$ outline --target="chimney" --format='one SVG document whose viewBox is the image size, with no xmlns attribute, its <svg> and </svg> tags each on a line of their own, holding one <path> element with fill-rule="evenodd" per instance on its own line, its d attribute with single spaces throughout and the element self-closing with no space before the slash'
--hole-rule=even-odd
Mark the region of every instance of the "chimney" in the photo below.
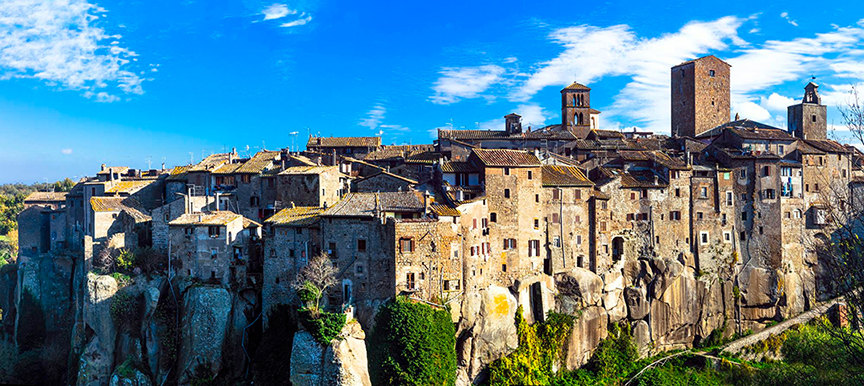
<svg viewBox="0 0 864 386">
<path fill-rule="evenodd" d="M 236 156 L 236 148 L 232 147 L 232 151 L 229 154 L 229 164 L 233 163 Z"/>
<path fill-rule="evenodd" d="M 220 196 L 220 192 L 215 192 L 215 210 L 218 211 L 220 210 L 220 206 L 219 208 L 220 202 L 219 201 Z"/>
<path fill-rule="evenodd" d="M 161 170 L 165 170 L 165 164 L 163 161 L 161 165 Z"/>
<path fill-rule="evenodd" d="M 105 171 L 106 167 L 106 164 L 102 163 L 104 164 L 101 164 L 101 168 L 100 171 Z"/>
<path fill-rule="evenodd" d="M 290 208 L 292 209 L 296 208 L 295 203 L 296 202 L 292 201 L 290 203 Z"/>
</svg>

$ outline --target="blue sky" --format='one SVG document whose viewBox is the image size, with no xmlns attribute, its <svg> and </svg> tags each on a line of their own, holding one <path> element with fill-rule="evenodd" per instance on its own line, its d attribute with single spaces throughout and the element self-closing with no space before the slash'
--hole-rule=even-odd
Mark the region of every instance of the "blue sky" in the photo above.
<svg viewBox="0 0 864 386">
<path fill-rule="evenodd" d="M 669 67 L 690 58 L 714 53 L 732 64 L 733 113 L 785 128 L 785 106 L 798 102 L 811 75 L 816 76 L 833 125 L 843 126 L 835 107 L 844 104 L 850 86 L 864 81 L 864 3 L 848 1 L 823 6 L 809 2 L 727 2 L 720 6 L 694 6 L 692 1 L 656 5 L 651 2 L 423 2 L 241 1 L 168 1 L 2 0 L 0 8 L 0 183 L 46 181 L 95 173 L 101 163 L 139 167 L 182 164 L 231 147 L 250 154 L 263 147 L 274 149 L 305 144 L 308 133 L 326 135 L 383 135 L 384 143 L 430 143 L 437 127 L 501 128 L 507 112 L 521 113 L 525 123 L 535 127 L 559 122 L 559 89 L 576 80 L 592 87 L 592 107 L 602 110 L 602 128 L 639 128 L 669 133 Z"/>
</svg>

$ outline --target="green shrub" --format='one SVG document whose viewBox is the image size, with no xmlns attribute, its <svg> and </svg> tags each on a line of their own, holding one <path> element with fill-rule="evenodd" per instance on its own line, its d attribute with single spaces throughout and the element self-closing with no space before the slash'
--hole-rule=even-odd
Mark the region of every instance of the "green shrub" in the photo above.
<svg viewBox="0 0 864 386">
<path fill-rule="evenodd" d="M 435 309 L 428 305 L 411 301 L 403 297 L 397 297 L 382 306 L 376 318 L 375 328 L 370 337 L 370 373 L 373 384 L 390 385 L 455 385 L 456 375 L 455 331 L 449 311 L 445 309 Z"/>
<path fill-rule="evenodd" d="M 20 352 L 29 351 L 43 346 L 46 338 L 46 322 L 44 312 L 39 301 L 29 289 L 25 289 L 22 294 L 19 304 L 19 320 L 27 321 L 18 325 L 17 343 Z"/>
<path fill-rule="evenodd" d="M 623 323 L 620 326 L 614 323 L 610 326 L 609 333 L 609 337 L 600 342 L 593 355 L 589 363 L 589 368 L 593 370 L 598 378 L 605 379 L 609 379 L 626 374 L 633 370 L 639 357 L 638 352 L 634 343 L 631 331 L 629 324 Z"/>
<path fill-rule="evenodd" d="M 568 315 L 550 312 L 545 322 L 528 325 L 523 316 L 523 308 L 519 306 L 516 313 L 516 323 L 519 346 L 514 352 L 493 362 L 490 366 L 490 384 L 494 386 L 501 385 L 542 385 L 549 384 L 554 375 L 553 367 L 561 358 L 562 348 L 566 340 L 570 335 L 575 317 Z"/>
<path fill-rule="evenodd" d="M 305 329 L 317 339 L 321 343 L 328 346 L 332 340 L 337 338 L 345 324 L 346 320 L 345 314 L 341 313 L 319 312 L 316 317 L 311 311 L 305 309 L 301 311 L 301 321 Z"/>
<path fill-rule="evenodd" d="M 127 285 L 131 282 L 131 279 L 129 275 L 123 273 L 117 272 L 115 272 L 110 274 L 111 277 L 114 278 L 118 285 L 118 287 L 123 287 Z"/>
<path fill-rule="evenodd" d="M 119 290 L 112 298 L 110 312 L 115 325 L 121 331 L 135 333 L 139 332 L 142 309 L 142 300 L 140 296 L 135 296 L 131 294 L 126 290 Z"/>
</svg>

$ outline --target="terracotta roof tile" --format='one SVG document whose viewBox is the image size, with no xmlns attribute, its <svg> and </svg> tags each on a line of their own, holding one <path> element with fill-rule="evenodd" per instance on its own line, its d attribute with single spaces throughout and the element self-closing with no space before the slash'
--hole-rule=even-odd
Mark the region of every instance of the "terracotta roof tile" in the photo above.
<svg viewBox="0 0 864 386">
<path fill-rule="evenodd" d="M 209 171 L 216 168 L 229 161 L 230 153 L 216 153 L 208 156 L 197 164 L 189 168 L 186 172 L 196 172 Z"/>
<path fill-rule="evenodd" d="M 835 141 L 825 139 L 827 140 L 803 140 L 810 145 L 816 148 L 825 152 L 836 153 L 851 153 L 847 148 Z"/>
<path fill-rule="evenodd" d="M 442 172 L 447 173 L 479 173 L 480 169 L 476 167 L 476 166 L 469 162 L 450 161 L 446 161 L 441 164 L 441 168 Z"/>
<path fill-rule="evenodd" d="M 184 181 L 187 179 L 188 171 L 193 165 L 189 165 L 187 166 L 179 166 L 175 167 L 170 171 L 169 176 L 165 179 L 168 181 Z"/>
<path fill-rule="evenodd" d="M 61 202 L 65 201 L 67 193 L 63 192 L 33 192 L 24 199 L 24 203 L 33 202 Z"/>
<path fill-rule="evenodd" d="M 260 174 L 266 169 L 272 167 L 275 159 L 279 156 L 280 152 L 276 151 L 268 151 L 261 151 L 256 154 L 250 159 L 242 164 L 236 171 L 236 173 L 251 174 Z"/>
<path fill-rule="evenodd" d="M 590 88 L 580 83 L 576 82 L 573 83 L 565 88 L 565 89 L 572 90 L 591 90 Z"/>
<path fill-rule="evenodd" d="M 120 197 L 98 196 L 96 197 L 91 197 L 90 201 L 91 207 L 94 212 L 125 212 L 135 219 L 136 222 L 149 221 L 151 218 L 148 211 L 142 207 L 138 201 L 129 197 Z"/>
<path fill-rule="evenodd" d="M 239 214 L 228 211 L 210 211 L 212 212 L 190 213 L 184 214 L 169 223 L 169 225 L 181 226 L 188 225 L 213 226 L 224 226 L 238 219 L 243 219 L 244 228 L 252 225 L 257 226 L 261 224 L 246 218 Z"/>
<path fill-rule="evenodd" d="M 430 210 L 434 213 L 439 216 L 451 216 L 456 217 L 461 216 L 461 213 L 455 208 L 451 206 L 443 204 L 430 204 Z"/>
<path fill-rule="evenodd" d="M 121 181 L 117 182 L 110 188 L 105 191 L 105 193 L 133 193 L 142 189 L 152 184 L 156 180 L 131 180 L 127 181 Z"/>
<path fill-rule="evenodd" d="M 594 184 L 576 167 L 571 166 L 549 165 L 544 165 L 542 168 L 542 186 L 591 186 Z"/>
<path fill-rule="evenodd" d="M 130 168 L 123 166 L 117 166 L 113 167 L 108 167 L 104 170 L 97 172 L 97 175 L 107 175 L 113 173 L 111 172 L 121 174 L 127 171 Z"/>
<path fill-rule="evenodd" d="M 484 165 L 488 167 L 522 167 L 541 166 L 539 159 L 533 153 L 517 150 L 493 149 L 474 149 L 473 152 Z"/>
<path fill-rule="evenodd" d="M 367 147 L 372 148 L 381 146 L 381 137 L 310 137 L 307 143 L 307 148 L 336 147 Z"/>
</svg>

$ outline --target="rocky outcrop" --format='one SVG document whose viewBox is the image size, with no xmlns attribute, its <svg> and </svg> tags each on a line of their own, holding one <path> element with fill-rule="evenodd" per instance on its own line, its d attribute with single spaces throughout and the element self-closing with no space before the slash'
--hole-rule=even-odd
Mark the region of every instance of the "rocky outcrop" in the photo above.
<svg viewBox="0 0 864 386">
<path fill-rule="evenodd" d="M 474 293 L 469 294 L 462 304 L 462 321 L 459 326 L 461 332 L 457 341 L 457 352 L 459 360 L 459 368 L 457 377 L 459 384 L 469 384 L 477 380 L 483 370 L 493 361 L 513 351 L 518 345 L 518 338 L 515 325 L 515 315 L 518 305 L 516 297 L 506 288 L 493 285 Z"/>
<path fill-rule="evenodd" d="M 601 340 L 605 339 L 609 333 L 607 329 L 609 320 L 607 312 L 603 307 L 595 306 L 589 306 L 581 311 L 578 315 L 574 323 L 572 331 L 565 347 L 565 362 L 566 368 L 573 370 L 578 368 L 586 363 Z"/>
<path fill-rule="evenodd" d="M 196 377 L 216 376 L 222 368 L 223 350 L 228 332 L 232 305 L 232 295 L 223 287 L 196 285 L 190 287 L 185 294 L 183 304 L 183 315 L 181 325 L 181 340 L 178 364 L 179 374 L 179 383 L 187 384 Z"/>
<path fill-rule="evenodd" d="M 77 386 L 100 386 L 106 384 L 112 372 L 113 361 L 113 357 L 104 352 L 98 335 L 94 335 L 84 348 L 79 360 L 77 380 Z"/>
<path fill-rule="evenodd" d="M 122 366 L 112 374 L 109 386 L 152 386 L 152 383 L 146 374 L 137 369 L 129 368 L 124 370 Z"/>
<path fill-rule="evenodd" d="M 365 342 L 365 335 L 357 320 L 347 322 L 339 336 L 328 346 L 321 345 L 310 333 L 300 330 L 294 336 L 291 356 L 290 379 L 293 384 L 298 385 L 321 386 L 371 386 Z"/>
<path fill-rule="evenodd" d="M 116 280 L 110 276 L 88 273 L 86 277 L 84 300 L 82 312 L 84 326 L 91 336 L 83 349 L 79 362 L 78 386 L 105 385 L 108 381 L 113 369 L 114 361 L 116 330 L 111 314 L 111 305 L 113 296 L 118 292 L 118 286 Z"/>
</svg>

